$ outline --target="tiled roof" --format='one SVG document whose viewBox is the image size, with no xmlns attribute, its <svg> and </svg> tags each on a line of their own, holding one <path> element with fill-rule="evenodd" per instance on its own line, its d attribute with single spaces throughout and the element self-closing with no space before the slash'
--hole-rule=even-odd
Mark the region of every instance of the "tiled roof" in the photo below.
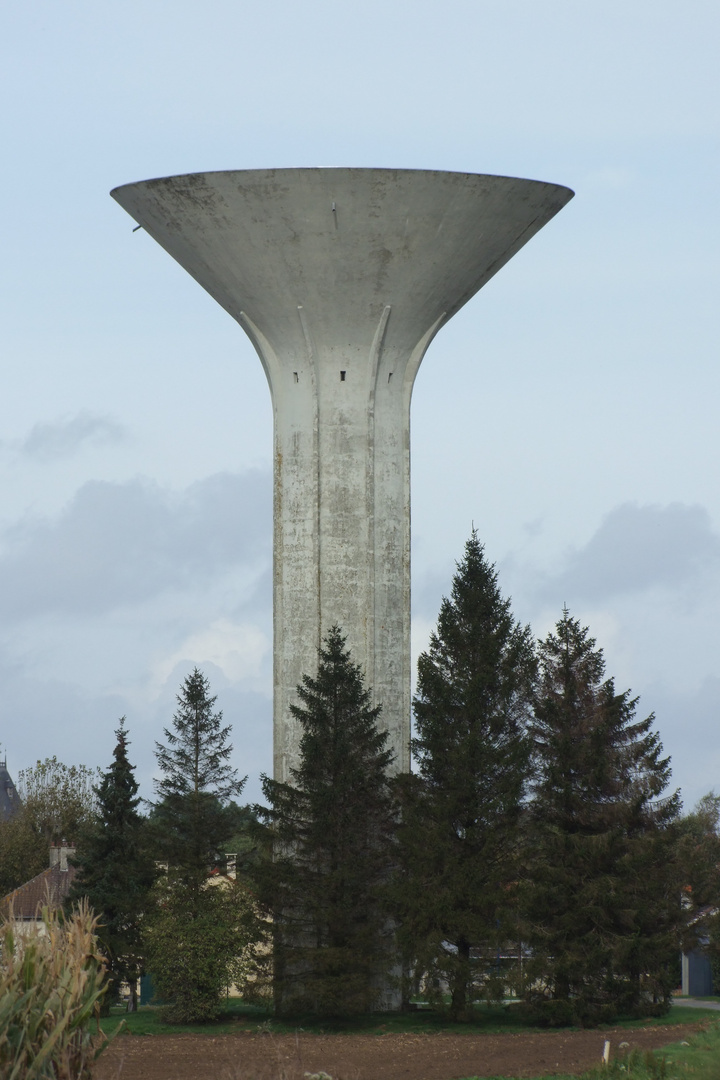
<svg viewBox="0 0 720 1080">
<path fill-rule="evenodd" d="M 0 761 L 0 821 L 5 821 L 11 818 L 21 808 L 21 801 L 18 795 L 12 780 L 7 770 L 6 761 Z"/>
<path fill-rule="evenodd" d="M 67 870 L 61 870 L 58 863 L 41 873 L 0 900 L 0 915 L 9 916 L 11 908 L 15 919 L 26 920 L 36 920 L 41 909 L 45 904 L 52 910 L 59 909 L 69 894 L 77 870 L 69 864 Z"/>
</svg>

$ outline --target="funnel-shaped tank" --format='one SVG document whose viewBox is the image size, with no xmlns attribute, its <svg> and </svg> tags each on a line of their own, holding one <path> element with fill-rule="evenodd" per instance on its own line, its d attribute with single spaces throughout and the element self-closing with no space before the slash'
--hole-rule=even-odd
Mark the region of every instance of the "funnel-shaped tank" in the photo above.
<svg viewBox="0 0 720 1080">
<path fill-rule="evenodd" d="M 523 179 L 433 171 L 357 169 L 281 169 L 205 173 L 152 180 L 118 187 L 111 194 L 244 328 L 260 356 L 271 388 L 275 422 L 274 581 L 274 735 L 276 779 L 286 781 L 298 759 L 299 730 L 288 709 L 303 675 L 316 672 L 318 646 L 332 624 L 342 627 L 354 658 L 364 669 L 401 771 L 409 767 L 410 699 L 410 580 L 409 413 L 413 383 L 424 353 L 438 329 L 573 197 L 566 187 Z"/>
</svg>

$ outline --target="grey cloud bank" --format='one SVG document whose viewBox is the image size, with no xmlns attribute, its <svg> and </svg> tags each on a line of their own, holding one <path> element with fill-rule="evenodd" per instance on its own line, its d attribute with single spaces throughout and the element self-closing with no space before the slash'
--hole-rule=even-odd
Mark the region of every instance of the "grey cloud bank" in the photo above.
<svg viewBox="0 0 720 1080">
<path fill-rule="evenodd" d="M 713 531 L 710 515 L 704 507 L 675 503 L 665 506 L 625 503 L 610 511 L 586 545 L 568 552 L 565 567 L 557 574 L 549 577 L 538 587 L 538 599 L 558 603 L 566 600 L 595 601 L 621 594 L 636 593 L 655 588 L 677 590 L 689 585 L 702 586 L 703 579 L 720 568 L 720 536 Z"/>
<path fill-rule="evenodd" d="M 500 582 L 513 597 L 514 610 L 542 637 L 555 623 L 564 604 L 587 626 L 605 652 L 608 675 L 615 678 L 617 687 L 640 695 L 640 713 L 655 712 L 656 726 L 673 766 L 673 785 L 680 786 L 687 809 L 707 790 L 720 787 L 720 746 L 716 732 L 720 708 L 720 680 L 716 677 L 718 648 L 718 610 L 720 606 L 720 541 L 706 507 L 685 504 L 647 505 L 625 503 L 610 509 L 588 541 L 556 558 L 553 571 L 532 560 L 527 544 L 522 559 L 513 554 L 499 561 Z"/>
<path fill-rule="evenodd" d="M 701 795 L 711 790 L 720 791 L 720 742 L 718 738 L 718 718 L 720 714 L 720 678 L 712 676 L 706 678 L 693 690 L 681 693 L 664 683 L 648 685 L 642 703 L 653 702 L 658 709 L 657 726 L 663 740 L 665 751 L 671 755 L 674 781 L 674 786 L 681 786 L 686 810 L 690 809 Z"/>
<path fill-rule="evenodd" d="M 85 410 L 73 417 L 55 422 L 44 422 L 35 424 L 27 437 L 17 444 L 17 449 L 20 454 L 30 459 L 45 461 L 72 455 L 86 444 L 94 445 L 122 441 L 126 436 L 126 427 L 110 416 L 99 416 Z"/>
<path fill-rule="evenodd" d="M 138 603 L 167 590 L 209 581 L 238 563 L 265 561 L 269 554 L 271 483 L 270 474 L 257 469 L 240 475 L 226 474 L 211 476 L 176 494 L 142 478 L 122 484 L 93 480 L 83 485 L 60 515 L 52 520 L 27 518 L 6 529 L 0 540 L 0 594 L 3 598 L 0 625 L 8 619 L 27 619 L 49 611 L 91 615 Z"/>
<path fill-rule="evenodd" d="M 124 181 L 211 169 L 327 164 L 442 169 L 544 178 L 573 186 L 577 198 L 436 338 L 420 373 L 413 399 L 413 617 L 421 649 L 474 519 L 517 615 L 542 636 L 567 602 L 605 649 L 609 674 L 641 696 L 642 715 L 652 711 L 688 803 L 720 782 L 717 755 L 720 576 L 716 552 L 720 519 L 717 333 L 719 205 L 716 199 L 720 8 L 703 0 L 630 5 L 626 1 L 422 0 L 410 10 L 398 0 L 340 6 L 327 0 L 246 6 L 219 0 L 209 21 L 195 3 L 129 0 L 121 7 L 78 0 L 74 5 L 0 4 L 0 80 L 8 106 L 0 115 L 3 151 L 4 257 L 0 265 L 1 442 L 0 587 L 0 739 L 16 769 L 48 754 L 89 765 L 110 763 L 117 717 L 126 711 L 144 794 L 151 794 L 152 742 L 169 722 L 184 664 L 206 665 L 230 723 L 240 773 L 271 769 L 270 659 L 271 417 L 265 376 L 240 330 L 107 196 Z M 237 49 L 242 42 L 273 42 L 273 79 L 267 79 L 267 49 Z M 240 479 L 254 465 L 263 465 L 266 481 Z M 386 77 L 368 80 L 368 54 Z"/>
<path fill-rule="evenodd" d="M 625 503 L 610 510 L 584 546 L 568 548 L 555 557 L 556 569 L 547 569 L 533 556 L 534 542 L 542 532 L 541 519 L 522 526 L 526 535 L 522 554 L 512 552 L 496 561 L 501 585 L 531 621 L 547 608 L 560 612 L 564 604 L 596 608 L 599 603 L 620 601 L 641 593 L 660 590 L 668 600 L 681 599 L 686 606 L 702 599 L 716 581 L 720 570 L 720 539 L 706 507 L 676 503 L 663 506 Z M 437 612 L 441 596 L 448 592 L 452 570 L 449 561 L 444 575 L 435 569 L 415 578 L 414 612 L 423 618 L 432 618 Z M 488 557 L 493 560 L 493 552 L 488 549 Z"/>
<path fill-rule="evenodd" d="M 217 474 L 177 492 L 140 479 L 125 483 L 88 481 L 56 518 L 17 522 L 0 537 L 0 674 L 4 687 L 0 731 L 16 769 L 52 753 L 69 762 L 107 764 L 111 757 L 113 731 L 121 714 L 127 716 L 144 796 L 152 796 L 153 746 L 175 709 L 175 695 L 184 676 L 196 665 L 207 671 L 229 722 L 233 724 L 237 768 L 253 774 L 246 797 L 260 798 L 258 775 L 266 767 L 272 739 L 270 619 L 271 613 L 271 474 L 260 469 L 238 474 Z"/>
</svg>

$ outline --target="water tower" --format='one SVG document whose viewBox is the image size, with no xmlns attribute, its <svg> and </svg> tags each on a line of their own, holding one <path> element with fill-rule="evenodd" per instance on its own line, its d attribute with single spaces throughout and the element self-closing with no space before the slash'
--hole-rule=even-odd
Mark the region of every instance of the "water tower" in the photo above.
<svg viewBox="0 0 720 1080">
<path fill-rule="evenodd" d="M 496 176 L 420 170 L 305 168 L 213 172 L 169 177 L 124 185 L 111 192 L 120 205 L 219 302 L 247 333 L 259 355 L 269 383 L 274 413 L 274 776 L 284 782 L 297 761 L 300 732 L 288 708 L 303 675 L 316 672 L 318 646 L 331 625 L 339 623 L 382 711 L 399 770 L 409 768 L 410 692 L 410 401 L 417 370 L 434 335 L 573 195 L 568 188 L 548 183 Z"/>
</svg>

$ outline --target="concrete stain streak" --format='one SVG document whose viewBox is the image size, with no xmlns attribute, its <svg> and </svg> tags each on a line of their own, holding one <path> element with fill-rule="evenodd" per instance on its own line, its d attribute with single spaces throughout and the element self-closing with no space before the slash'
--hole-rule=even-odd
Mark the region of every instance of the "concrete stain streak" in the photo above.
<svg viewBox="0 0 720 1080">
<path fill-rule="evenodd" d="M 333 623 L 340 624 L 356 662 L 364 668 L 390 738 L 397 771 L 409 769 L 410 705 L 410 403 L 413 384 L 425 352 L 440 327 L 573 196 L 562 186 L 513 178 L 417 170 L 335 169 L 282 169 L 205 173 L 130 184 L 112 191 L 113 197 L 242 325 L 261 358 L 272 394 L 275 428 L 274 595 L 275 779 L 287 781 L 298 762 L 300 732 L 288 709 L 304 674 L 316 671 L 318 645 Z"/>
</svg>

